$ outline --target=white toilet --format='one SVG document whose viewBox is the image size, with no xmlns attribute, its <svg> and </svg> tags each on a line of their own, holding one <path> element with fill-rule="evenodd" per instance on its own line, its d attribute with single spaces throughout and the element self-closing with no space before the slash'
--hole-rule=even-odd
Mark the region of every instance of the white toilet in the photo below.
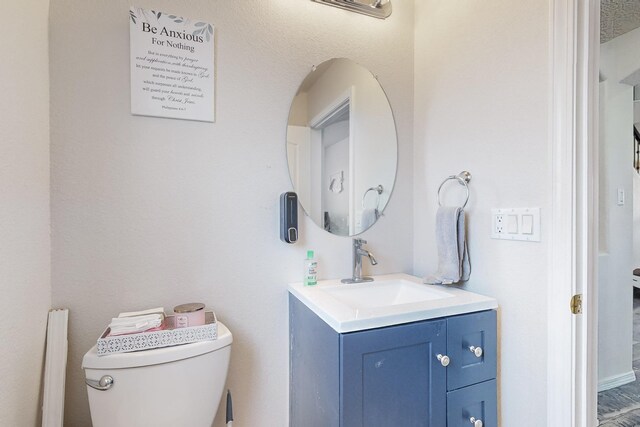
<svg viewBox="0 0 640 427">
<path fill-rule="evenodd" d="M 232 335 L 226 326 L 218 321 L 217 340 L 136 352 L 97 356 L 96 345 L 84 355 L 82 364 L 85 374 L 93 427 L 191 426 L 196 427 L 211 427 L 224 391 L 231 351 Z"/>
</svg>

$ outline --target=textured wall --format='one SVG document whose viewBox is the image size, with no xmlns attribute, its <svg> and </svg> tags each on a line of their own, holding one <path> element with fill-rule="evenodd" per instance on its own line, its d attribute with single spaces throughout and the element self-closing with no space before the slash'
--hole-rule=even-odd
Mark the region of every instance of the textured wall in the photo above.
<svg viewBox="0 0 640 427">
<path fill-rule="evenodd" d="M 51 5 L 52 213 L 53 279 L 54 303 L 70 307 L 70 355 L 67 382 L 67 426 L 87 426 L 90 420 L 80 363 L 111 316 L 120 311 L 163 305 L 167 308 L 185 301 L 202 301 L 213 307 L 235 335 L 228 383 L 234 395 L 236 426 L 285 426 L 288 415 L 287 283 L 300 280 L 306 248 L 317 250 L 321 278 L 347 277 L 350 273 L 351 240 L 326 234 L 306 219 L 301 223 L 301 242 L 289 247 L 278 240 L 278 195 L 290 189 L 285 152 L 285 135 L 290 102 L 310 67 L 332 57 L 350 57 L 375 73 L 389 96 L 398 126 L 399 166 L 395 192 L 382 220 L 364 235 L 380 264 L 367 273 L 410 272 L 412 268 L 413 1 L 398 3 L 390 20 L 378 20 L 303 0 L 236 1 L 198 0 L 187 2 L 140 0 L 136 5 L 210 21 L 216 26 L 216 124 L 130 116 L 129 111 L 129 30 L 127 1 L 60 0 Z"/>
<path fill-rule="evenodd" d="M 436 248 L 432 237 L 436 210 L 433 203 L 439 183 L 447 176 L 467 169 L 472 173 L 471 196 L 467 209 L 469 247 L 472 267 L 471 280 L 464 288 L 496 297 L 499 303 L 500 357 L 499 388 L 502 426 L 539 426 L 546 416 L 546 358 L 548 247 L 548 230 L 551 186 L 548 137 L 549 73 L 549 2 L 541 0 L 518 2 L 499 0 L 476 2 L 457 0 L 416 1 L 414 159 L 414 264 L 416 274 L 430 273 L 436 269 Z M 542 207 L 542 243 L 490 240 L 491 207 L 537 207 Z M 452 197 L 460 189 L 453 185 L 445 191 Z"/>
<path fill-rule="evenodd" d="M 2 41 L 0 45 L 0 92 L 2 96 L 0 107 L 0 309 L 4 319 L 0 324 L 0 426 L 36 426 L 39 418 L 40 375 L 42 371 L 47 315 L 51 302 L 49 216 L 49 86 L 48 63 L 48 0 L 26 0 L 18 2 L 0 2 L 0 14 L 3 18 Z"/>
</svg>

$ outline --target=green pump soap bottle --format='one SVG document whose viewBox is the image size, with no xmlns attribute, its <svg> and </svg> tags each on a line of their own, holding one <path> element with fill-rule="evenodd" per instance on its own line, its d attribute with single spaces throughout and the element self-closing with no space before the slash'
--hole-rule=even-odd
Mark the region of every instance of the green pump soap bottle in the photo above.
<svg viewBox="0 0 640 427">
<path fill-rule="evenodd" d="M 307 250 L 307 257 L 304 261 L 304 285 L 308 286 L 312 286 L 317 284 L 317 262 L 314 258 L 314 250 Z"/>
</svg>

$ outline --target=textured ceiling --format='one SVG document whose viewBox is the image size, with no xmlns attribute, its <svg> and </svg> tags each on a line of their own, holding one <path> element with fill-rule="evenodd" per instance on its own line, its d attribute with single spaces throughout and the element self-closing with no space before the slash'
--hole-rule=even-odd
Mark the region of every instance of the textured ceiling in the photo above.
<svg viewBox="0 0 640 427">
<path fill-rule="evenodd" d="M 601 0 L 601 43 L 605 42 L 640 27 L 640 0 Z"/>
</svg>

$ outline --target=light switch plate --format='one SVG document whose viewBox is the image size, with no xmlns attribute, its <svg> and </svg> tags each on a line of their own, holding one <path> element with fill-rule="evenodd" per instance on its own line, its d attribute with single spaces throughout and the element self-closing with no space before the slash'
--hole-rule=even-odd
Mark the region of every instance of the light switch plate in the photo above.
<svg viewBox="0 0 640 427">
<path fill-rule="evenodd" d="M 491 238 L 495 239 L 525 241 L 538 242 L 541 240 L 540 228 L 541 226 L 540 213 L 540 208 L 496 208 L 492 209 L 492 221 Z"/>
<path fill-rule="evenodd" d="M 618 188 L 617 191 L 617 205 L 620 206 L 624 206 L 625 204 L 625 192 L 623 188 Z"/>
</svg>

